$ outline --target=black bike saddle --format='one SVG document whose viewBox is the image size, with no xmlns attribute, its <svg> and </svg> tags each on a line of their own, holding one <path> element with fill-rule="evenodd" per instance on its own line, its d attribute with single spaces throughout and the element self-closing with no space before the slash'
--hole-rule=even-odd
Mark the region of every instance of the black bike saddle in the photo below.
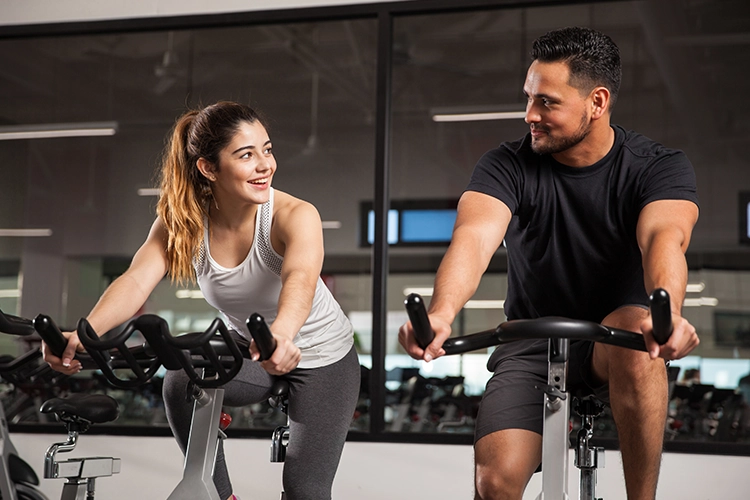
<svg viewBox="0 0 750 500">
<path fill-rule="evenodd" d="M 93 423 L 103 423 L 113 421 L 117 419 L 119 415 L 119 408 L 117 402 L 109 396 L 102 394 L 72 394 L 64 398 L 55 398 L 45 401 L 40 408 L 40 412 L 48 414 L 50 413 L 58 415 L 62 419 L 78 419 Z"/>
</svg>

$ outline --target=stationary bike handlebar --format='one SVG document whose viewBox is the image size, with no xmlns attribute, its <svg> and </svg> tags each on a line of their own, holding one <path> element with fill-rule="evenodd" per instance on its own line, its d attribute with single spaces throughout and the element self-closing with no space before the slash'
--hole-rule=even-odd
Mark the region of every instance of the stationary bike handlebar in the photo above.
<svg viewBox="0 0 750 500">
<path fill-rule="evenodd" d="M 464 336 L 446 339 L 442 347 L 447 355 L 459 354 L 524 339 L 563 339 L 596 341 L 641 351 L 647 351 L 643 336 L 637 333 L 605 326 L 591 321 L 577 320 L 560 317 L 541 317 L 543 318 L 510 320 L 502 323 L 494 329 Z M 654 337 L 661 346 L 667 342 L 672 332 L 670 302 L 668 293 L 662 289 L 656 289 L 650 297 L 650 307 L 654 328 Z M 417 294 L 412 293 L 405 300 L 406 309 L 415 332 L 415 337 L 419 346 L 424 349 L 431 343 L 434 337 L 422 298 Z"/>
<path fill-rule="evenodd" d="M 52 383 L 58 378 L 48 365 L 41 360 L 41 352 L 37 350 L 31 350 L 15 357 L 5 357 L 0 363 L 0 377 L 16 386 L 29 382 L 35 382 L 41 380 Z M 0 310 L 0 333 L 21 337 L 25 337 L 36 333 L 31 320 L 24 318 L 7 314 Z M 58 373 L 59 378 L 64 376 Z"/>
<path fill-rule="evenodd" d="M 253 313 L 249 317 L 246 323 L 251 335 L 257 346 L 260 353 L 260 357 L 259 361 L 263 361 L 268 360 L 276 349 L 276 341 L 272 335 L 263 317 L 257 313 Z"/>
<path fill-rule="evenodd" d="M 172 336 L 166 321 L 157 315 L 145 314 L 130 321 L 122 331 L 106 339 L 100 337 L 85 318 L 80 319 L 77 326 L 78 337 L 87 352 L 75 354 L 85 369 L 98 368 L 113 386 L 123 388 L 131 388 L 148 382 L 162 366 L 168 370 L 184 370 L 195 385 L 206 389 L 221 386 L 237 375 L 245 358 L 250 358 L 249 341 L 231 334 L 222 320 L 217 317 L 205 331 Z M 50 316 L 40 314 L 34 319 L 33 326 L 55 355 L 60 356 L 68 342 Z M 248 326 L 261 351 L 261 360 L 266 359 L 272 354 L 276 344 L 262 317 L 254 313 L 248 320 Z M 145 343 L 133 346 L 127 343 L 138 332 L 144 337 Z"/>
<path fill-rule="evenodd" d="M 4 313 L 0 310 L 0 332 L 20 336 L 26 336 L 33 335 L 35 332 L 32 322 L 28 319 Z"/>
</svg>

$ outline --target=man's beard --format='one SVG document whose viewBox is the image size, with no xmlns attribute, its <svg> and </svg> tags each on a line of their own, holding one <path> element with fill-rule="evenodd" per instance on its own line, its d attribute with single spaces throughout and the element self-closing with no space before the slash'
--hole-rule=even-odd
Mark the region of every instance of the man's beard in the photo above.
<svg viewBox="0 0 750 500">
<path fill-rule="evenodd" d="M 579 128 L 573 135 L 557 139 L 553 139 L 547 134 L 547 142 L 543 144 L 536 143 L 532 140 L 531 145 L 532 151 L 538 154 L 556 154 L 567 150 L 575 146 L 584 140 L 588 135 L 590 131 L 590 124 L 585 114 L 582 118 Z M 539 128 L 543 131 L 548 132 L 545 128 Z"/>
</svg>

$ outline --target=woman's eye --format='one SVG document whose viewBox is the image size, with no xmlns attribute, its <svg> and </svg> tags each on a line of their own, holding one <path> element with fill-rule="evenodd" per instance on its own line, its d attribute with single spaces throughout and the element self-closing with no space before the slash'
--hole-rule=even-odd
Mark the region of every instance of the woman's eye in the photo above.
<svg viewBox="0 0 750 500">
<path fill-rule="evenodd" d="M 244 154 L 239 158 L 243 159 L 247 159 L 250 158 L 251 154 L 248 152 Z"/>
</svg>

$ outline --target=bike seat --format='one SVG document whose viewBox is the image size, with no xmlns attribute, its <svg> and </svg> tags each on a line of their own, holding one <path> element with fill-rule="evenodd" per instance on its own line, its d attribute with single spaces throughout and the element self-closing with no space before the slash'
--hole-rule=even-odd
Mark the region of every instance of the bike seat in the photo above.
<svg viewBox="0 0 750 500">
<path fill-rule="evenodd" d="M 119 417 L 119 408 L 117 402 L 109 396 L 102 394 L 79 394 L 72 394 L 64 398 L 55 398 L 45 401 L 40 408 L 40 412 L 45 413 L 50 413 L 58 415 L 61 419 L 69 418 L 84 420 L 91 423 L 102 423 L 114 421 Z"/>
<path fill-rule="evenodd" d="M 270 390 L 271 396 L 276 398 L 288 395 L 289 388 L 289 384 L 287 380 L 279 378 L 276 378 Z"/>
<path fill-rule="evenodd" d="M 576 414 L 582 417 L 588 416 L 589 417 L 597 417 L 601 415 L 604 410 L 606 403 L 594 396 L 579 397 L 574 397 L 572 408 Z"/>
</svg>

